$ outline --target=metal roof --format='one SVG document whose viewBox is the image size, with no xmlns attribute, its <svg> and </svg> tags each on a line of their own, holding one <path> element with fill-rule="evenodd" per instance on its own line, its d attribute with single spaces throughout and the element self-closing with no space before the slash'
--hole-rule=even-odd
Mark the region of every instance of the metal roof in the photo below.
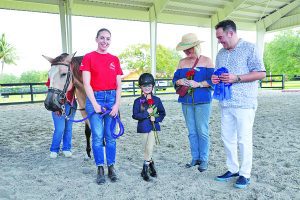
<svg viewBox="0 0 300 200">
<path fill-rule="evenodd" d="M 72 15 L 107 18 L 146 21 L 150 21 L 154 18 L 160 23 L 164 23 L 188 25 L 203 27 L 210 27 L 216 25 L 212 22 L 220 21 L 224 19 L 231 19 L 235 21 L 239 28 L 246 30 L 256 30 L 257 21 L 263 23 L 266 31 L 270 31 L 297 26 L 300 26 L 300 0 L 0 0 L 0 8 L 9 9 L 31 11 L 50 13 L 59 13 L 59 5 L 66 2 L 70 5 Z"/>
</svg>

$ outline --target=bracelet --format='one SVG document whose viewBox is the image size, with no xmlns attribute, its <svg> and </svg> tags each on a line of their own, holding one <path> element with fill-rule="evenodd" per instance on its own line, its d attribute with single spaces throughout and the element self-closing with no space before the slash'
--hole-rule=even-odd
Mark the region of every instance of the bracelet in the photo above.
<svg viewBox="0 0 300 200">
<path fill-rule="evenodd" d="M 198 82 L 200 88 L 204 87 L 205 86 L 201 83 L 203 82 Z"/>
</svg>

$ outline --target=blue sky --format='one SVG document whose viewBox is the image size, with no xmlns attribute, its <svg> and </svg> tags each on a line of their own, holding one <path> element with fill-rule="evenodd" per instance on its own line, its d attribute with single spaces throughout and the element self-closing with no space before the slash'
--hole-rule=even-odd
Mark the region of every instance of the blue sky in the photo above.
<svg viewBox="0 0 300 200">
<path fill-rule="evenodd" d="M 4 69 L 4 73 L 13 74 L 19 76 L 22 72 L 30 70 L 48 70 L 50 66 L 48 62 L 40 55 L 45 55 L 54 57 L 62 53 L 59 15 L 52 14 L 5 10 L 0 9 L 0 18 L 6 20 L 1 20 L 0 34 L 5 33 L 9 43 L 16 47 L 19 58 L 16 66 L 12 65 L 5 65 Z M 88 52 L 96 49 L 95 37 L 98 30 L 104 27 L 109 29 L 112 33 L 112 43 L 108 51 L 115 55 L 119 54 L 129 45 L 141 43 L 149 43 L 150 39 L 150 30 L 149 23 L 145 22 L 132 21 L 108 19 L 72 16 L 73 40 L 73 50 L 77 51 L 77 55 L 83 55 Z M 181 40 L 181 36 L 186 33 L 193 32 L 197 34 L 200 40 L 207 41 L 202 44 L 202 53 L 207 56 L 210 56 L 211 47 L 210 46 L 210 29 L 188 26 L 164 24 L 158 24 L 157 43 L 175 50 L 177 43 Z M 255 32 L 243 31 L 238 31 L 239 36 L 251 42 L 255 43 L 256 37 Z M 266 35 L 266 41 L 270 41 L 273 37 L 274 33 Z"/>
</svg>

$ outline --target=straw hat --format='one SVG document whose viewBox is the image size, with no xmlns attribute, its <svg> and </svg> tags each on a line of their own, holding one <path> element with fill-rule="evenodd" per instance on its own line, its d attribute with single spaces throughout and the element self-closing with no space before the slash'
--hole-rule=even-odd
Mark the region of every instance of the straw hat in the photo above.
<svg viewBox="0 0 300 200">
<path fill-rule="evenodd" d="M 189 33 L 184 35 L 183 34 L 181 42 L 177 45 L 176 50 L 179 51 L 185 50 L 196 46 L 203 42 L 203 41 L 198 40 L 197 36 L 195 36 L 197 35 L 193 33 Z"/>
</svg>

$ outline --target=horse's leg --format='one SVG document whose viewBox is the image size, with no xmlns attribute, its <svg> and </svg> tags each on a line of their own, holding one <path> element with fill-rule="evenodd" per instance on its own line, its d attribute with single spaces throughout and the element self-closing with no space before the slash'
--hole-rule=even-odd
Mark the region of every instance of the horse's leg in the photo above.
<svg viewBox="0 0 300 200">
<path fill-rule="evenodd" d="M 85 124 L 85 133 L 87 145 L 86 147 L 86 151 L 89 158 L 91 158 L 91 146 L 90 142 L 91 130 L 88 124 L 86 122 Z"/>
</svg>

